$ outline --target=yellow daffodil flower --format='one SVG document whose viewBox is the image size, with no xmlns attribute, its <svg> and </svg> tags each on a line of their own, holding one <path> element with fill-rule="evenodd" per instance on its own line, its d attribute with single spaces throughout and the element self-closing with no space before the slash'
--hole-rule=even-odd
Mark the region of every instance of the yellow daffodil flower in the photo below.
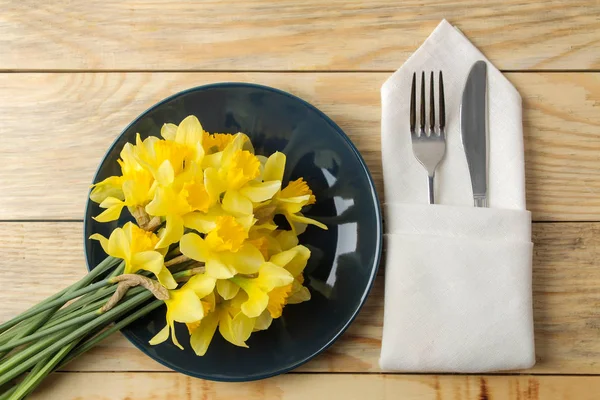
<svg viewBox="0 0 600 400">
<path fill-rule="evenodd" d="M 176 144 L 182 146 L 186 149 L 183 154 L 189 155 L 191 157 L 186 161 L 191 161 L 197 163 L 201 163 L 205 153 L 203 145 L 203 140 L 205 136 L 205 133 L 198 119 L 195 116 L 191 115 L 181 121 L 178 127 L 176 124 L 164 124 L 161 130 L 161 135 L 165 140 L 166 143 Z"/>
<path fill-rule="evenodd" d="M 234 135 L 230 134 L 217 133 L 211 134 L 204 132 L 203 142 L 203 146 L 206 154 L 208 155 L 224 151 L 224 149 L 234 140 Z"/>
<path fill-rule="evenodd" d="M 108 239 L 99 234 L 93 234 L 89 238 L 99 241 L 103 249 L 108 255 L 125 260 L 125 265 L 124 274 L 130 274 L 135 273 L 140 270 L 146 270 L 152 272 L 158 279 L 161 284 L 169 289 L 175 288 L 177 284 L 169 271 L 164 265 L 164 255 L 154 249 L 159 239 L 154 233 L 143 230 L 133 223 L 129 222 L 121 228 L 117 228 L 113 231 Z"/>
<path fill-rule="evenodd" d="M 310 205 L 316 203 L 316 198 L 306 182 L 301 177 L 298 180 L 292 181 L 283 189 L 275 195 L 271 204 L 275 206 L 275 214 L 283 214 L 292 228 L 292 230 L 298 234 L 302 233 L 305 229 L 307 225 L 315 225 L 323 229 L 327 230 L 327 226 L 316 220 L 304 216 L 301 211 L 304 206 Z"/>
<path fill-rule="evenodd" d="M 205 274 L 199 274 L 194 276 L 185 284 L 179 289 L 169 291 L 169 299 L 165 300 L 167 308 L 166 316 L 167 324 L 157 335 L 150 340 L 150 344 L 155 345 L 166 341 L 170 335 L 174 344 L 181 349 L 184 349 L 176 338 L 174 322 L 191 324 L 195 324 L 202 320 L 205 315 L 205 310 L 206 306 L 201 299 L 210 295 L 214 289 L 215 283 L 215 279 Z"/>
<path fill-rule="evenodd" d="M 190 333 L 190 343 L 195 353 L 200 356 L 205 354 L 213 337 L 218 327 L 221 334 L 225 339 L 236 346 L 247 347 L 246 341 L 255 329 L 256 318 L 248 318 L 240 309 L 241 303 L 247 299 L 246 293 L 240 292 L 240 294 L 229 301 L 223 301 L 216 305 L 215 309 L 204 316 L 198 323 L 192 324 L 188 324 L 188 329 Z M 265 326 L 263 322 L 261 326 Z"/>
<path fill-rule="evenodd" d="M 274 319 L 279 318 L 285 305 L 290 303 L 290 297 L 293 303 L 299 303 L 310 299 L 310 293 L 307 288 L 302 285 L 304 281 L 303 274 L 304 269 L 310 256 L 310 250 L 304 246 L 298 245 L 282 252 L 271 257 L 269 261 L 274 264 L 286 269 L 294 278 L 293 282 L 286 286 L 275 288 L 268 293 L 269 299 L 267 308 Z"/>
<path fill-rule="evenodd" d="M 214 228 L 203 238 L 195 233 L 185 234 L 180 241 L 180 249 L 183 254 L 192 259 L 205 263 L 207 274 L 218 279 L 228 279 L 238 273 L 247 274 L 253 274 L 257 272 L 264 259 L 260 251 L 250 243 L 246 242 L 248 235 L 249 226 L 244 226 L 232 216 L 224 215 L 216 218 Z"/>
<path fill-rule="evenodd" d="M 237 276 L 229 279 L 234 283 L 242 288 L 249 298 L 240 306 L 243 313 L 250 318 L 257 318 L 266 309 L 269 303 L 269 297 L 268 293 L 274 289 L 288 285 L 292 283 L 294 278 L 286 269 L 271 262 L 265 262 L 260 266 L 257 278 L 248 278 Z"/>
<path fill-rule="evenodd" d="M 116 176 L 110 177 L 99 183 L 94 185 L 90 197 L 93 201 L 100 203 L 100 208 L 107 209 L 93 219 L 99 222 L 107 222 L 115 220 L 119 218 L 124 207 L 128 207 L 132 214 L 136 208 L 143 208 L 152 199 L 152 187 L 154 179 L 151 173 L 140 165 L 136 160 L 133 154 L 134 150 L 134 146 L 127 143 L 121 152 L 119 162 L 122 172 L 122 176 Z"/>
<path fill-rule="evenodd" d="M 316 220 L 305 217 L 301 212 L 302 207 L 316 203 L 316 199 L 312 191 L 303 179 L 299 179 L 289 182 L 285 188 L 277 192 L 273 197 L 271 201 L 263 203 L 256 211 L 257 214 L 261 214 L 261 208 L 265 210 L 267 215 L 283 214 L 292 228 L 294 234 L 299 234 L 303 232 L 308 224 L 316 225 L 324 229 L 328 229 L 325 225 Z M 286 162 L 286 156 L 282 153 L 274 153 L 266 162 L 263 175 L 265 180 L 282 181 Z"/>
<path fill-rule="evenodd" d="M 222 204 L 223 209 L 233 215 L 249 215 L 253 213 L 253 203 L 259 203 L 270 199 L 280 189 L 281 181 L 277 180 L 260 181 L 261 169 L 261 162 L 252 152 L 243 149 L 244 143 L 248 141 L 247 136 L 241 133 L 236 135 L 232 142 L 228 145 L 222 153 L 219 168 L 210 167 L 205 170 L 205 181 L 206 187 L 212 199 L 219 199 L 223 193 Z"/>
<path fill-rule="evenodd" d="M 162 178 L 163 180 L 156 190 L 155 196 L 150 203 L 146 206 L 145 210 L 149 215 L 163 217 L 166 221 L 166 225 L 161 237 L 158 247 L 165 247 L 180 240 L 183 235 L 187 215 L 198 211 L 205 213 L 209 210 L 210 204 L 209 196 L 203 184 L 202 173 L 197 172 L 199 168 L 196 164 L 193 164 L 185 175 L 187 179 L 183 181 L 175 178 L 172 170 L 166 160 L 164 166 L 160 168 L 165 170 Z"/>
<path fill-rule="evenodd" d="M 248 297 L 245 293 L 240 291 L 238 295 L 232 299 L 221 303 L 219 309 L 219 331 L 225 340 L 237 346 L 247 348 L 246 340 L 249 338 L 254 329 L 256 318 L 250 318 L 242 312 L 243 303 L 247 301 Z"/>
</svg>

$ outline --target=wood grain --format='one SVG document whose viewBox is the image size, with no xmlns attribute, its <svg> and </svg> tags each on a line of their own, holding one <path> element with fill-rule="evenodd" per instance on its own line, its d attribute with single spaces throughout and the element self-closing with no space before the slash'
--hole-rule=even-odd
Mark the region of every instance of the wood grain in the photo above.
<svg viewBox="0 0 600 400">
<path fill-rule="evenodd" d="M 82 73 L 73 74 L 51 73 L 26 73 L 20 74 L 0 74 L 0 136 L 3 140 L 0 150 L 0 219 L 82 219 L 88 185 L 105 151 L 124 127 L 145 109 L 167 96 L 187 88 L 211 82 L 228 81 L 256 82 L 277 87 L 295 94 L 311 102 L 331 117 L 347 132 L 363 155 L 373 175 L 380 193 L 383 187 L 380 152 L 380 86 L 390 74 L 384 73 Z M 600 215 L 600 73 L 573 74 L 563 73 L 512 73 L 507 75 L 523 95 L 528 207 L 537 221 L 598 221 Z"/>
<path fill-rule="evenodd" d="M 372 399 L 387 400 L 408 400 L 437 399 L 474 400 L 595 400 L 600 389 L 600 377 L 550 376 L 477 376 L 385 375 L 288 374 L 262 381 L 236 384 L 204 381 L 173 373 L 93 373 L 63 374 L 59 373 L 54 375 L 29 398 L 35 400 L 106 400 L 113 399 L 144 400 L 181 399 L 232 400 L 236 399 L 253 400 L 275 399 L 282 400 L 329 400 L 333 399 L 356 400 Z"/>
<path fill-rule="evenodd" d="M 600 374 L 600 291 L 600 271 L 597 267 L 597 261 L 600 257 L 600 223 L 535 223 L 533 238 L 535 245 L 533 287 L 537 364 L 529 373 Z M 0 223 L 0 288 L 0 305 L 0 321 L 5 320 L 55 292 L 84 274 L 85 270 L 81 249 L 81 236 L 82 224 L 73 222 L 21 223 Z M 378 364 L 383 318 L 383 276 L 379 275 L 373 290 L 359 316 L 344 335 L 327 351 L 298 370 L 307 372 L 379 372 Z M 67 367 L 71 371 L 164 371 L 168 370 L 139 352 L 120 335 L 116 335 Z"/>
<path fill-rule="evenodd" d="M 497 67 L 505 70 L 526 69 L 597 69 L 600 65 L 600 42 L 598 38 L 600 3 L 596 0 L 526 2 L 521 0 L 490 2 L 471 0 L 442 1 L 438 0 L 392 2 L 384 0 L 349 1 L 335 0 L 324 3 L 318 0 L 254 0 L 236 1 L 235 6 L 227 7 L 216 1 L 187 1 L 174 3 L 167 0 L 94 0 L 62 0 L 45 3 L 33 0 L 18 1 L 0 0 L 0 70 L 208 70 L 395 70 L 410 56 L 444 17 L 456 25 Z"/>
</svg>

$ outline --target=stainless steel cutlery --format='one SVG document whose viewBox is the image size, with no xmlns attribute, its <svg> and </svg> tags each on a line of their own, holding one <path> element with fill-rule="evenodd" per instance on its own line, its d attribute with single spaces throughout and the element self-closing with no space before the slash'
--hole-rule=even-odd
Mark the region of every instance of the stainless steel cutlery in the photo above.
<svg viewBox="0 0 600 400">
<path fill-rule="evenodd" d="M 487 120 L 487 65 L 485 61 L 477 61 L 471 68 L 464 88 L 460 110 L 460 119 L 461 135 L 471 180 L 475 207 L 488 207 L 488 154 L 489 150 Z M 445 129 L 446 123 L 444 89 L 442 72 L 440 70 L 438 88 L 438 123 L 436 124 L 434 73 L 430 73 L 429 93 L 429 117 L 426 121 L 426 105 L 425 72 L 421 72 L 419 121 L 417 126 L 416 98 L 417 78 L 416 73 L 413 74 L 410 101 L 410 128 L 413 152 L 420 164 L 426 169 L 428 176 L 429 204 L 435 204 L 434 185 L 434 180 L 437 167 L 442 160 L 446 150 L 446 134 Z"/>
<path fill-rule="evenodd" d="M 421 75 L 421 85 L 419 126 L 417 129 L 416 112 L 416 72 L 413 76 L 411 92 L 410 109 L 410 127 L 413 151 L 414 155 L 427 171 L 428 175 L 429 200 L 430 204 L 435 204 L 434 187 L 434 180 L 436 168 L 444 156 L 446 148 L 445 121 L 445 104 L 442 73 L 440 70 L 439 77 L 439 102 L 438 115 L 439 123 L 436 127 L 435 111 L 434 78 L 434 73 L 431 71 L 430 80 L 429 113 L 429 127 L 426 126 L 425 71 Z"/>
<path fill-rule="evenodd" d="M 488 207 L 488 144 L 487 121 L 487 64 L 483 61 L 477 61 L 470 70 L 463 93 L 460 113 L 461 119 L 461 135 L 471 179 L 475 207 Z"/>
</svg>

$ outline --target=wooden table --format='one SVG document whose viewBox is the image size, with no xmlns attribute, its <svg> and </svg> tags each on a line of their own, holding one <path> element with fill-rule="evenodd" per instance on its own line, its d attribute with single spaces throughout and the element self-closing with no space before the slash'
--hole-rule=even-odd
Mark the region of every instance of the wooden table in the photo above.
<svg viewBox="0 0 600 400">
<path fill-rule="evenodd" d="M 537 365 L 530 370 L 481 376 L 465 375 L 381 374 L 378 367 L 383 311 L 383 279 L 380 275 L 364 308 L 347 333 L 329 350 L 293 373 L 259 382 L 238 384 L 207 382 L 171 372 L 138 351 L 119 334 L 55 375 L 31 398 L 38 399 L 357 399 L 600 399 L 600 27 L 599 0 L 541 1 L 506 0 L 495 5 L 479 0 L 434 1 L 332 0 L 239 1 L 230 3 L 214 1 L 59 0 L 54 2 L 0 0 L 0 312 L 0 320 L 6 319 L 83 275 L 82 220 L 87 188 L 104 151 L 130 120 L 164 97 L 193 86 L 218 81 L 248 81 L 277 87 L 302 97 L 324 111 L 348 133 L 366 159 L 381 192 L 383 186 L 380 159 L 380 85 L 421 44 L 443 17 L 460 28 L 518 89 L 523 97 L 528 208 L 533 212 L 535 250 L 533 279 Z"/>
</svg>

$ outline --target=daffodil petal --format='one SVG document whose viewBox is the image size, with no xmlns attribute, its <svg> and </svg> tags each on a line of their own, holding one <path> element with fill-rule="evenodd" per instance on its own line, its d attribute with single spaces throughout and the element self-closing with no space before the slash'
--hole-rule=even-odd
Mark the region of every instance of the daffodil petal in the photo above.
<svg viewBox="0 0 600 400">
<path fill-rule="evenodd" d="M 168 268 L 164 267 L 163 267 L 157 276 L 157 278 L 161 285 L 168 289 L 175 289 L 178 285 Z"/>
<path fill-rule="evenodd" d="M 271 199 L 277 192 L 281 187 L 281 181 L 277 180 L 265 181 L 267 182 L 249 184 L 246 186 L 241 188 L 239 192 L 244 196 L 252 201 L 256 203 L 265 201 Z"/>
<path fill-rule="evenodd" d="M 238 313 L 233 319 L 228 313 L 223 313 L 224 316 L 220 317 L 219 329 L 220 333 L 226 340 L 235 345 L 241 347 L 248 347 L 245 342 L 249 337 L 252 332 L 254 324 L 254 320 L 249 318 L 242 313 Z"/>
<path fill-rule="evenodd" d="M 229 313 L 223 310 L 220 314 L 218 327 L 220 333 L 223 338 L 234 345 L 239 345 L 235 341 L 234 336 L 232 332 L 232 319 L 233 319 Z"/>
<path fill-rule="evenodd" d="M 267 262 L 262 264 L 260 268 L 258 278 L 255 278 L 260 281 L 260 285 L 262 289 L 268 292 L 272 290 L 276 287 L 284 286 L 289 284 L 293 282 L 294 278 L 286 269 L 279 266 L 271 262 Z"/>
<path fill-rule="evenodd" d="M 164 160 L 157 170 L 155 178 L 157 182 L 161 185 L 165 186 L 170 185 L 174 181 L 175 177 L 175 173 L 172 165 L 169 160 Z"/>
<path fill-rule="evenodd" d="M 197 321 L 203 318 L 204 314 L 204 310 L 200 299 L 193 290 L 188 290 L 183 288 L 181 289 L 173 290 L 169 291 L 169 299 L 165 300 L 165 304 L 167 305 L 169 315 L 172 320 L 183 323 L 189 323 Z"/>
<path fill-rule="evenodd" d="M 184 350 L 183 346 L 180 344 L 176 336 L 174 321 L 172 320 L 168 320 L 168 325 L 171 332 L 171 337 L 172 341 L 176 346 L 182 350 Z"/>
<path fill-rule="evenodd" d="M 216 152 L 218 153 L 208 154 L 210 155 L 205 155 L 202 161 L 202 166 L 204 169 L 211 168 L 218 169 L 221 164 L 222 160 L 222 152 Z"/>
<path fill-rule="evenodd" d="M 120 228 L 116 228 L 111 234 L 108 240 L 108 254 L 114 257 L 124 259 L 128 259 L 130 252 L 130 244 L 128 239 L 124 231 Z"/>
<path fill-rule="evenodd" d="M 225 193 L 225 195 L 223 199 L 222 206 L 224 210 L 231 213 L 235 215 L 250 215 L 253 211 L 253 207 L 252 203 L 249 199 L 242 195 L 238 191 L 230 190 Z"/>
<path fill-rule="evenodd" d="M 166 218 L 165 230 L 159 241 L 156 245 L 156 248 L 164 248 L 168 246 L 173 243 L 179 242 L 184 233 L 184 225 L 183 218 L 178 215 L 168 215 Z"/>
<path fill-rule="evenodd" d="M 219 200 L 220 194 L 224 192 L 225 188 L 224 184 L 219 176 L 218 171 L 214 168 L 208 168 L 204 170 L 204 185 L 206 189 L 213 204 Z"/>
<path fill-rule="evenodd" d="M 300 214 L 292 214 L 288 216 L 292 221 L 302 223 L 304 224 L 315 225 L 325 230 L 329 229 L 326 225 L 318 221 L 304 216 Z"/>
<path fill-rule="evenodd" d="M 295 249 L 288 249 L 290 250 L 283 251 L 279 253 L 272 256 L 269 261 L 281 267 L 284 267 L 293 260 L 297 253 Z"/>
<path fill-rule="evenodd" d="M 233 318 L 232 323 L 231 329 L 234 340 L 239 344 L 237 345 L 243 344 L 243 347 L 248 347 L 245 343 L 250 336 L 253 330 L 255 323 L 255 319 L 248 317 L 241 312 Z"/>
<path fill-rule="evenodd" d="M 211 276 L 217 279 L 228 279 L 233 277 L 236 273 L 235 269 L 231 266 L 226 264 L 216 257 L 212 257 L 206 261 L 206 273 Z"/>
<path fill-rule="evenodd" d="M 247 231 L 251 230 L 250 229 L 257 221 L 252 214 L 248 215 L 242 216 L 236 218 L 236 222 L 243 226 L 243 228 Z"/>
<path fill-rule="evenodd" d="M 269 328 L 273 320 L 273 318 L 268 310 L 266 310 L 255 320 L 254 331 L 256 331 L 265 330 Z"/>
<path fill-rule="evenodd" d="M 169 337 L 170 329 L 168 323 L 164 328 L 159 331 L 149 342 L 150 345 L 157 345 L 166 341 Z"/>
<path fill-rule="evenodd" d="M 253 245 L 249 243 L 244 243 L 238 251 L 234 253 L 222 254 L 225 261 L 234 266 L 234 267 L 238 273 L 247 274 L 253 274 L 259 271 L 259 269 L 264 260 L 262 253 Z"/>
<path fill-rule="evenodd" d="M 285 167 L 286 161 L 286 157 L 284 153 L 276 152 L 270 156 L 267 161 L 264 168 L 263 177 L 263 181 L 281 181 L 283 178 Z"/>
<path fill-rule="evenodd" d="M 191 115 L 182 120 L 177 129 L 175 137 L 175 141 L 179 143 L 184 144 L 193 148 L 195 147 L 197 143 L 202 143 L 203 139 L 203 129 L 197 117 Z"/>
<path fill-rule="evenodd" d="M 175 139 L 176 134 L 177 130 L 177 125 L 170 123 L 164 123 L 161 129 L 161 135 L 164 139 L 174 141 Z"/>
<path fill-rule="evenodd" d="M 94 240 L 98 240 L 100 243 L 102 248 L 107 255 L 108 253 L 108 239 L 101 235 L 102 234 L 95 233 L 97 234 L 92 234 L 89 238 L 89 239 Z"/>
<path fill-rule="evenodd" d="M 268 306 L 269 298 L 267 294 L 257 288 L 253 288 L 245 293 L 249 294 L 248 295 L 248 300 L 241 305 L 241 309 L 243 313 L 247 316 L 251 318 L 255 318 L 259 316 Z"/>
<path fill-rule="evenodd" d="M 218 280 L 216 285 L 217 291 L 221 297 L 226 300 L 229 300 L 233 298 L 238 294 L 240 287 L 232 282 L 228 280 Z"/>
<path fill-rule="evenodd" d="M 104 200 L 99 206 L 107 209 L 93 219 L 97 221 L 103 223 L 113 221 L 119 218 L 125 203 L 118 199 L 109 197 Z"/>
<path fill-rule="evenodd" d="M 92 190 L 90 194 L 90 199 L 96 203 L 100 203 L 109 197 L 117 198 L 124 201 L 124 195 L 122 189 L 123 177 L 119 176 L 110 176 L 104 180 L 94 185 Z"/>
<path fill-rule="evenodd" d="M 155 251 L 144 251 L 133 254 L 131 258 L 131 263 L 134 269 L 132 272 L 136 272 L 141 269 L 152 272 L 158 277 L 164 267 L 164 261 L 163 257 L 159 252 Z"/>
<path fill-rule="evenodd" d="M 278 242 L 283 250 L 288 250 L 298 245 L 299 241 L 297 236 L 291 231 L 282 231 L 276 235 L 275 238 Z"/>
<path fill-rule="evenodd" d="M 203 298 L 207 296 L 215 289 L 216 279 L 212 277 L 207 274 L 198 274 L 193 276 L 192 276 L 184 286 L 184 288 L 189 289 L 195 292 L 196 296 Z"/>
<path fill-rule="evenodd" d="M 187 213 L 183 216 L 184 226 L 195 230 L 201 233 L 207 233 L 216 227 L 216 215 L 212 215 L 207 213 L 197 212 Z"/>
<path fill-rule="evenodd" d="M 287 304 L 298 304 L 307 301 L 311 299 L 311 295 L 309 289 L 302 285 L 296 278 L 292 285 L 292 291 L 287 300 Z"/>
<path fill-rule="evenodd" d="M 180 241 L 180 250 L 183 254 L 192 259 L 202 262 L 206 262 L 210 255 L 210 252 L 204 240 L 198 235 L 194 233 L 190 233 L 183 235 Z"/>
<path fill-rule="evenodd" d="M 219 321 L 218 315 L 216 312 L 212 312 L 203 318 L 199 327 L 192 332 L 190 339 L 190 344 L 197 356 L 204 356 L 216 331 Z"/>
<path fill-rule="evenodd" d="M 238 151 L 243 149 L 246 143 L 250 141 L 246 134 L 241 133 L 237 133 L 232 141 L 227 145 L 223 151 L 222 162 L 226 163 L 230 160 L 234 153 Z"/>
<path fill-rule="evenodd" d="M 272 257 L 270 261 L 278 265 L 283 267 L 290 272 L 293 277 L 297 276 L 301 274 L 306 266 L 311 254 L 310 250 L 306 246 L 299 245 L 291 249 L 286 252 L 281 253 Z M 288 258 L 290 254 L 294 255 L 290 258 Z"/>
</svg>

